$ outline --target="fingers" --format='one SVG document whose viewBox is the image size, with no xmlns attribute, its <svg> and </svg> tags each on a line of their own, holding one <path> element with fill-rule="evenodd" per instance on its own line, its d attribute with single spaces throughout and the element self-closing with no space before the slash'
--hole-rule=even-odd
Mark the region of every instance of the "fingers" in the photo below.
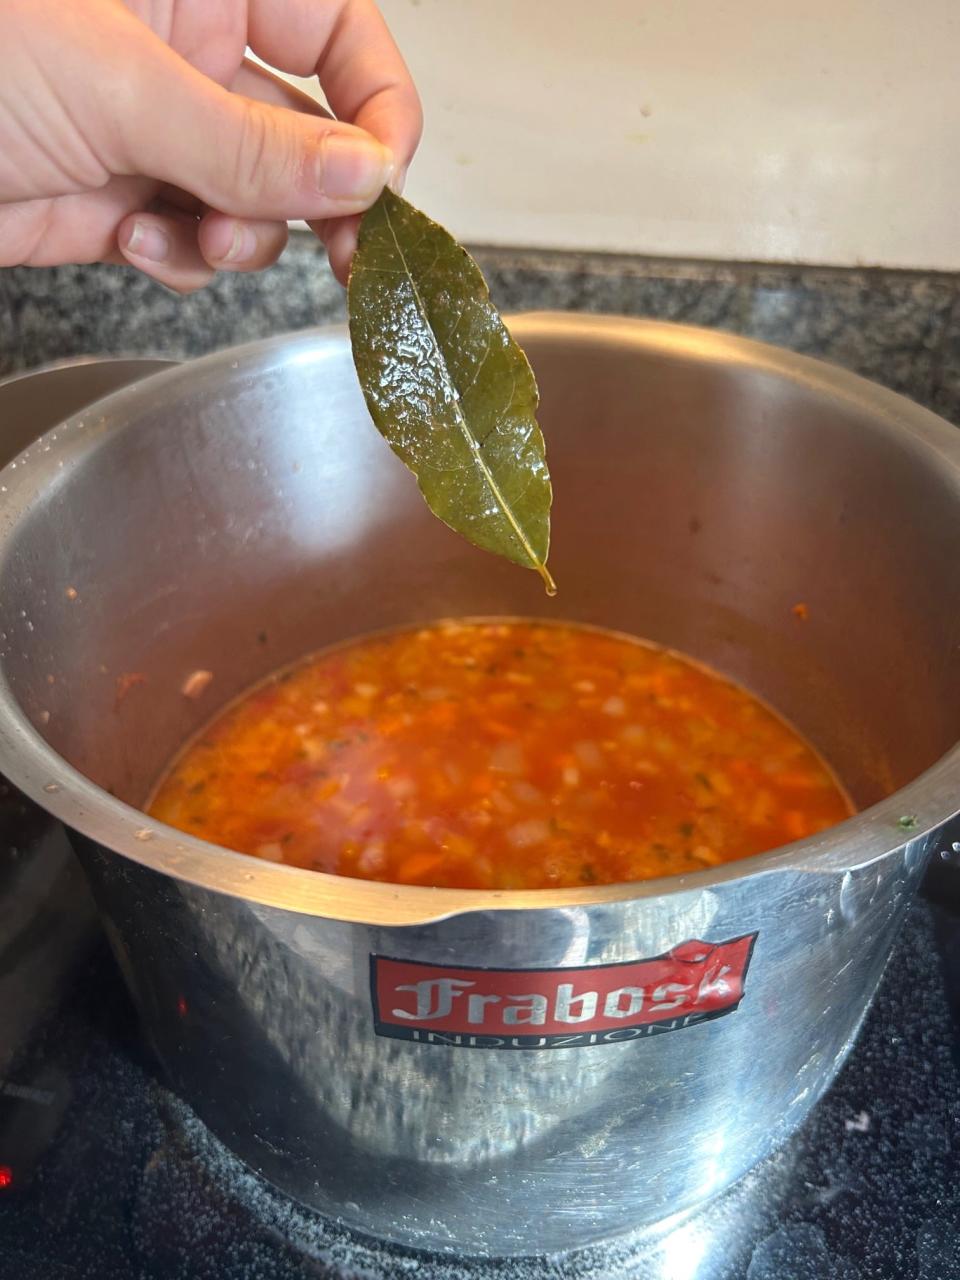
<svg viewBox="0 0 960 1280">
<path fill-rule="evenodd" d="M 423 122 L 421 103 L 409 72 L 376 5 L 368 0 L 347 0 L 342 19 L 318 62 L 317 71 L 328 102 L 337 117 L 365 129 L 390 149 L 396 158 L 398 174 L 405 173 L 420 140 Z"/>
<path fill-rule="evenodd" d="M 117 242 L 124 260 L 171 289 L 186 294 L 206 286 L 217 270 L 245 272 L 263 269 L 277 260 L 287 241 L 287 225 L 268 221 L 242 221 L 211 210 L 199 220 L 168 206 L 162 211 L 137 212 L 124 219 L 118 230 Z"/>
<path fill-rule="evenodd" d="M 272 261 L 282 249 L 287 219 L 330 220 L 329 238 L 337 273 L 344 279 L 355 233 L 355 215 L 373 203 L 385 183 L 409 162 L 420 132 L 420 105 L 403 62 L 372 0 L 251 0 L 251 41 L 284 69 L 321 72 L 331 106 L 344 119 L 333 120 L 268 74 L 244 68 L 236 81 L 254 96 L 229 91 L 197 70 L 123 6 L 111 7 L 110 39 L 100 39 L 105 23 L 81 23 L 71 33 L 111 92 L 80 100 L 78 127 L 93 147 L 104 173 L 115 175 L 95 191 L 39 203 L 37 216 L 17 220 L 17 257 L 31 261 L 89 261 L 114 256 L 118 246 L 123 258 L 174 289 L 187 291 L 209 280 L 211 267 L 248 271 Z M 192 194 L 182 215 L 166 208 L 143 213 L 150 201 L 128 195 L 137 184 L 157 190 L 162 183 Z M 73 200 L 93 201 L 102 214 L 95 224 L 67 217 Z M 194 211 L 202 206 L 222 211 L 198 221 Z"/>
<path fill-rule="evenodd" d="M 201 75 L 147 32 L 144 52 L 127 87 L 133 101 L 120 125 L 126 162 L 131 168 L 190 191 L 208 205 L 236 217 L 275 220 L 336 216 L 357 212 L 371 205 L 395 168 L 391 154 L 365 131 L 327 119 L 234 95 Z"/>
<path fill-rule="evenodd" d="M 331 269 L 339 282 L 345 287 L 347 286 L 351 262 L 357 247 L 360 219 L 358 215 L 340 218 L 310 221 L 309 226 L 325 245 Z M 397 194 L 402 194 L 404 175 L 401 173 L 391 181 L 390 185 Z"/>
<path fill-rule="evenodd" d="M 153 279 L 180 293 L 190 293 L 206 285 L 214 276 L 214 269 L 204 258 L 199 249 L 196 219 L 172 211 L 166 214 L 138 212 L 123 220 L 118 229 L 117 242 L 125 260 Z"/>
<path fill-rule="evenodd" d="M 148 206 L 156 194 L 156 184 L 144 179 L 116 178 L 96 191 L 59 197 L 47 200 L 34 200 L 0 205 L 0 265 L 17 265 L 46 266 L 67 263 L 90 263 L 105 260 L 116 246 L 116 232 L 119 222 L 132 210 Z"/>
<path fill-rule="evenodd" d="M 286 224 L 266 220 L 256 221 L 237 220 L 215 211 L 210 211 L 201 220 L 198 231 L 198 246 L 206 262 L 217 269 L 244 272 L 260 270 L 273 264 L 281 255 L 289 237 Z"/>
<path fill-rule="evenodd" d="M 229 86 L 232 92 L 273 105 L 328 119 L 332 118 L 330 113 L 316 100 L 253 61 L 246 58 Z"/>
<path fill-rule="evenodd" d="M 329 103 L 339 118 L 363 128 L 392 150 L 397 167 L 389 183 L 399 191 L 422 132 L 422 109 L 408 69 L 373 0 L 342 0 L 334 6 L 319 6 L 309 0 L 254 0 L 250 12 L 249 41 L 256 54 L 285 72 L 306 76 L 317 73 Z M 311 226 L 326 245 L 330 264 L 337 279 L 345 286 L 356 245 L 358 218 L 348 216 L 311 221 Z"/>
<path fill-rule="evenodd" d="M 350 266 L 357 244 L 357 236 L 360 219 L 358 215 L 347 218 L 342 218 L 310 223 L 311 228 L 324 242 L 331 268 L 337 280 L 345 287 L 348 281 Z"/>
<path fill-rule="evenodd" d="M 336 4 L 318 5 L 312 0 L 253 0 L 250 7 L 249 42 L 255 53 L 280 70 L 302 76 L 317 74 L 334 115 L 369 132 L 392 151 L 399 171 L 409 166 L 422 130 L 422 110 L 412 78 L 386 24 L 373 0 L 339 0 Z"/>
</svg>

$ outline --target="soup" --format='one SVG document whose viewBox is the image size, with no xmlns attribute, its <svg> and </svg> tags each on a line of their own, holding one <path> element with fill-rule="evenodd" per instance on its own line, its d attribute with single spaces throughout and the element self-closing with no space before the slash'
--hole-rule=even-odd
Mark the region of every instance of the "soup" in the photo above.
<svg viewBox="0 0 960 1280">
<path fill-rule="evenodd" d="M 726 679 L 672 652 L 625 636 L 582 626 L 510 620 L 453 622 L 368 638 L 315 656 L 273 678 L 229 707 L 188 746 L 158 788 L 149 810 L 153 817 L 212 842 L 269 860 L 346 876 L 425 886 L 520 889 L 626 882 L 690 871 L 753 855 L 822 830 L 848 817 L 852 807 L 831 772 L 808 744 L 761 701 Z"/>
</svg>

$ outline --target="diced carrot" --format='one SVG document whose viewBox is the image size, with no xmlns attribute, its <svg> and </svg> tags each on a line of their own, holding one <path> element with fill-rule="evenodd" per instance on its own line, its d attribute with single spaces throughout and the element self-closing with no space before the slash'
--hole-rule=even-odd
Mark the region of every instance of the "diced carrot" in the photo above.
<svg viewBox="0 0 960 1280">
<path fill-rule="evenodd" d="M 380 721 L 377 726 L 377 732 L 382 736 L 387 737 L 392 736 L 402 729 L 406 723 L 405 718 L 401 715 L 386 717 Z"/>
<path fill-rule="evenodd" d="M 457 723 L 457 707 L 455 702 L 449 701 L 433 703 L 421 718 L 437 728 L 451 728 Z"/>
<path fill-rule="evenodd" d="M 735 758 L 726 762 L 726 771 L 742 782 L 751 781 L 756 781 L 761 774 L 761 770 L 755 762 L 739 758 Z"/>
<path fill-rule="evenodd" d="M 422 853 L 413 855 L 402 862 L 398 868 L 396 874 L 399 881 L 406 883 L 414 883 L 429 877 L 441 868 L 445 860 L 443 854 L 435 854 Z"/>
<path fill-rule="evenodd" d="M 489 719 L 484 722 L 484 728 L 493 735 L 504 738 L 512 738 L 517 736 L 517 728 L 496 720 Z"/>
<path fill-rule="evenodd" d="M 147 678 L 145 674 L 138 672 L 123 673 L 116 678 L 115 689 L 114 711 L 118 709 L 132 689 L 147 683 Z"/>
<path fill-rule="evenodd" d="M 778 785 L 792 789 L 807 790 L 819 789 L 822 784 L 820 778 L 806 771 L 801 770 L 785 771 L 774 776 L 774 780 Z"/>
<path fill-rule="evenodd" d="M 784 812 L 782 819 L 784 830 L 791 840 L 800 840 L 809 833 L 809 824 L 806 816 L 801 810 L 789 810 Z"/>
<path fill-rule="evenodd" d="M 651 676 L 649 688 L 658 696 L 662 696 L 671 691 L 673 684 L 673 676 L 672 672 L 658 671 Z"/>
</svg>

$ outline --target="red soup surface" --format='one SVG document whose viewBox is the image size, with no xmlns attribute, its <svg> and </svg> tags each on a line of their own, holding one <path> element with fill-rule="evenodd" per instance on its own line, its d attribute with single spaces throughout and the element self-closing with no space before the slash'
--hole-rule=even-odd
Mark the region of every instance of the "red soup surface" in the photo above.
<svg viewBox="0 0 960 1280">
<path fill-rule="evenodd" d="M 759 853 L 838 823 L 852 813 L 849 802 L 830 771 L 806 742 L 768 707 L 740 687 L 669 651 L 620 635 L 585 627 L 514 621 L 452 622 L 370 638 L 320 654 L 276 676 L 228 708 L 186 748 L 156 792 L 149 812 L 166 823 L 221 845 L 269 860 L 346 876 L 417 885 L 513 889 L 625 882 L 695 870 Z"/>
</svg>

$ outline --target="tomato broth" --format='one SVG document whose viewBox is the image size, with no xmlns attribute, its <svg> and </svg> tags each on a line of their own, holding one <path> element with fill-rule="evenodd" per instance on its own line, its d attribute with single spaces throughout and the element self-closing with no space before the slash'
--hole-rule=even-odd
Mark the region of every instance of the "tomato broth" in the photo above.
<svg viewBox="0 0 960 1280">
<path fill-rule="evenodd" d="M 157 789 L 149 811 L 156 818 L 215 843 L 265 859 L 339 875 L 426 886 L 520 889 L 626 882 L 695 870 L 753 855 L 822 830 L 850 816 L 852 806 L 827 766 L 792 727 L 745 689 L 677 654 L 629 637 L 583 626 L 511 620 L 450 622 L 368 638 L 317 655 L 277 675 L 226 709 L 184 751 Z"/>
</svg>

